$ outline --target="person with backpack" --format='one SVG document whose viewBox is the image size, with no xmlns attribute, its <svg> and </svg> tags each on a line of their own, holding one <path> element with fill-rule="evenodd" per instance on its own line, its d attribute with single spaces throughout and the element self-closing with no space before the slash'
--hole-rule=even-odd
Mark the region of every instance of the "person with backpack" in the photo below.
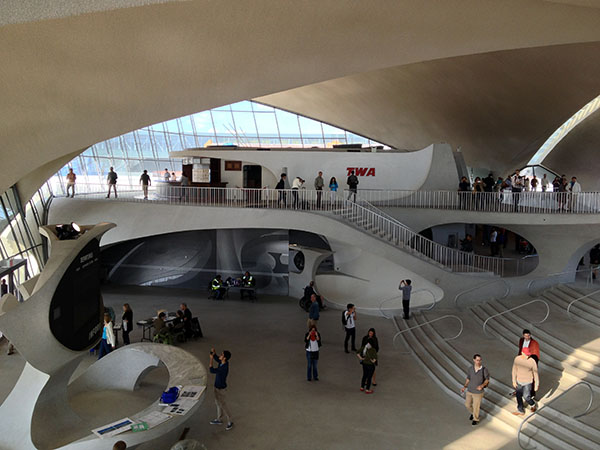
<svg viewBox="0 0 600 450">
<path fill-rule="evenodd" d="M 356 332 L 355 322 L 356 320 L 356 309 L 353 303 L 349 303 L 347 306 L 347 310 L 343 312 L 342 317 L 342 322 L 346 334 L 344 342 L 345 353 L 349 353 L 348 347 L 348 343 L 351 338 L 351 348 L 353 352 L 357 352 L 355 344 Z"/>
<path fill-rule="evenodd" d="M 470 413 L 469 421 L 470 419 L 473 425 L 477 425 L 480 419 L 479 415 L 481 402 L 484 395 L 484 390 L 489 384 L 490 378 L 488 369 L 482 365 L 482 356 L 476 353 L 473 357 L 473 364 L 468 368 L 464 385 L 461 389 L 462 394 L 466 389 L 465 400 L 465 406 Z"/>
<path fill-rule="evenodd" d="M 375 348 L 376 352 L 379 353 L 379 349 L 378 340 L 376 336 L 376 332 L 374 328 L 370 328 L 367 335 L 366 335 L 362 338 L 361 347 L 364 347 L 367 343 L 369 339 L 371 339 L 373 344 L 373 348 Z M 373 372 L 372 380 L 372 384 L 373 386 L 377 386 L 376 381 L 376 372 L 377 362 L 375 362 L 375 368 Z"/>
</svg>

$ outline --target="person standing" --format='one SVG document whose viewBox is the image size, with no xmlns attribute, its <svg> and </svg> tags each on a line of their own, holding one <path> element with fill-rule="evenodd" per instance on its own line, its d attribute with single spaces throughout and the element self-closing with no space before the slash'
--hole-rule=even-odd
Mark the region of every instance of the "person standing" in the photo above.
<svg viewBox="0 0 600 450">
<path fill-rule="evenodd" d="M 490 172 L 487 177 L 483 179 L 484 191 L 487 192 L 492 192 L 494 187 L 495 182 L 494 178 L 493 173 Z"/>
<path fill-rule="evenodd" d="M 350 303 L 347 306 L 347 310 L 343 314 L 343 322 L 346 335 L 345 336 L 344 344 L 345 352 L 349 353 L 348 347 L 348 343 L 351 338 L 351 350 L 355 352 L 357 351 L 355 344 L 356 334 L 356 329 L 355 325 L 356 317 L 356 309 L 354 304 Z"/>
<path fill-rule="evenodd" d="M 181 303 L 180 306 L 180 310 L 182 311 L 183 315 L 183 327 L 185 332 L 185 336 L 188 338 L 192 336 L 192 322 L 193 316 L 191 310 L 188 308 L 187 303 Z"/>
<path fill-rule="evenodd" d="M 229 362 L 231 358 L 231 353 L 225 349 L 218 358 L 217 368 L 213 367 L 213 362 L 216 355 L 216 351 L 213 347 L 210 352 L 209 372 L 216 375 L 215 379 L 214 388 L 215 402 L 217 410 L 217 418 L 210 421 L 210 425 L 223 425 L 222 418 L 224 412 L 227 421 L 226 430 L 228 431 L 232 429 L 234 425 L 231 414 L 226 402 L 226 393 L 227 385 L 226 381 L 229 369 Z"/>
<path fill-rule="evenodd" d="M 117 194 L 116 185 L 118 177 L 117 173 L 114 170 L 111 166 L 107 176 L 108 192 L 108 194 L 106 198 L 110 198 L 111 191 L 111 187 L 114 191 L 115 198 L 117 198 Z"/>
<path fill-rule="evenodd" d="M 405 280 L 401 280 L 399 287 L 402 292 L 402 302 L 404 315 L 403 319 L 407 320 L 409 319 L 410 307 L 410 301 L 412 288 L 410 279 Z"/>
<path fill-rule="evenodd" d="M 536 176 L 537 175 L 533 175 L 533 179 L 532 177 L 530 184 L 531 184 L 531 191 L 535 192 L 536 190 L 537 192 L 537 187 L 539 183 L 539 181 Z"/>
<path fill-rule="evenodd" d="M 369 339 L 372 339 L 372 344 L 378 354 L 379 352 L 379 347 L 378 340 L 376 336 L 376 332 L 374 328 L 370 328 L 367 335 L 366 335 L 362 338 L 361 347 L 365 346 Z M 378 365 L 376 361 L 374 372 L 373 371 L 372 384 L 373 386 L 377 386 L 376 379 L 376 369 Z"/>
<path fill-rule="evenodd" d="M 321 209 L 322 192 L 324 185 L 324 181 L 322 177 L 323 174 L 322 171 L 319 171 L 317 176 L 314 181 L 314 186 L 316 191 L 316 205 L 317 209 Z"/>
<path fill-rule="evenodd" d="M 482 365 L 482 356 L 476 353 L 473 357 L 473 365 L 471 365 L 467 371 L 466 380 L 464 385 L 461 389 L 461 393 L 466 391 L 465 401 L 465 405 L 470 414 L 469 420 L 471 420 L 473 425 L 477 425 L 480 419 L 479 415 L 481 403 L 484 395 L 484 389 L 489 385 L 489 372 L 487 368 Z"/>
<path fill-rule="evenodd" d="M 540 183 L 541 185 L 542 192 L 546 192 L 550 183 L 547 177 L 547 174 L 544 173 Z"/>
<path fill-rule="evenodd" d="M 316 294 L 312 294 L 310 298 L 311 304 L 309 310 L 309 316 L 307 326 L 309 329 L 313 326 L 316 326 L 320 316 L 319 310 L 320 310 Z"/>
<path fill-rule="evenodd" d="M 539 390 L 539 378 L 537 365 L 534 359 L 531 358 L 531 352 L 529 347 L 523 347 L 521 354 L 514 358 L 512 370 L 512 382 L 513 386 L 516 390 L 517 404 L 518 411 L 512 414 L 523 416 L 525 413 L 523 399 L 531 406 L 531 411 L 535 412 L 537 408 L 535 402 L 532 397 L 533 388 L 534 384 Z"/>
<path fill-rule="evenodd" d="M 165 182 L 169 182 L 171 176 L 169 171 L 166 167 L 163 176 Z"/>
<path fill-rule="evenodd" d="M 596 244 L 590 251 L 590 265 L 592 273 L 592 279 L 594 280 L 596 279 L 598 274 L 598 270 L 600 266 L 600 244 Z"/>
<path fill-rule="evenodd" d="M 279 181 L 275 187 L 276 190 L 279 190 L 278 195 L 278 206 L 282 204 L 285 208 L 286 204 L 286 187 L 285 185 L 287 177 L 286 173 L 282 173 Z"/>
<path fill-rule="evenodd" d="M 578 182 L 576 177 L 572 177 L 571 181 L 568 185 L 568 189 L 570 193 L 570 197 L 569 208 L 572 211 L 577 209 L 578 200 L 579 194 L 582 190 L 581 186 Z"/>
<path fill-rule="evenodd" d="M 133 313 L 131 308 L 129 304 L 126 302 L 123 306 L 122 325 L 123 340 L 125 345 L 129 345 L 130 343 L 129 333 L 133 330 Z"/>
<path fill-rule="evenodd" d="M 104 316 L 104 325 L 102 337 L 100 344 L 99 354 L 98 359 L 100 359 L 110 352 L 115 349 L 115 338 L 111 318 L 109 314 L 105 313 Z"/>
<path fill-rule="evenodd" d="M 66 176 L 67 182 L 67 188 L 66 193 L 67 191 L 66 197 L 69 197 L 69 191 L 71 188 L 71 198 L 75 197 L 74 196 L 75 191 L 76 175 L 71 167 L 70 169 L 69 167 L 69 171 Z"/>
<path fill-rule="evenodd" d="M 361 362 L 363 370 L 363 375 L 362 375 L 360 391 L 365 391 L 366 394 L 372 394 L 373 392 L 371 389 L 372 378 L 375 370 L 375 365 L 377 362 L 377 352 L 374 347 L 374 341 L 370 337 L 365 345 L 361 347 L 357 353 L 357 356 Z"/>
<path fill-rule="evenodd" d="M 459 209 L 468 209 L 469 204 L 468 201 L 470 197 L 471 186 L 469 181 L 468 181 L 467 177 L 463 176 L 460 181 L 458 189 L 459 193 L 458 192 L 459 198 Z"/>
<path fill-rule="evenodd" d="M 143 186 L 142 187 L 144 196 L 144 200 L 148 200 L 148 188 L 150 184 L 151 186 L 151 181 L 150 177 L 145 169 L 140 177 L 139 183 Z"/>
<path fill-rule="evenodd" d="M 305 335 L 304 339 L 307 362 L 307 381 L 312 381 L 312 377 L 316 381 L 318 381 L 318 370 L 319 350 L 322 344 L 321 338 L 316 326 L 312 325 L 309 330 Z"/>
<path fill-rule="evenodd" d="M 355 175 L 354 170 L 351 170 L 350 174 L 347 179 L 347 184 L 349 187 L 349 194 L 347 199 L 350 200 L 350 198 L 353 194 L 353 201 L 356 202 L 357 188 L 357 187 L 359 183 L 358 177 Z"/>
<path fill-rule="evenodd" d="M 0 298 L 6 294 L 8 293 L 8 286 L 5 279 L 2 279 L 0 283 Z"/>
<path fill-rule="evenodd" d="M 303 186 L 303 181 L 300 177 L 296 177 L 293 181 L 292 186 L 292 196 L 293 200 L 292 204 L 293 208 L 297 208 L 298 206 L 298 193 L 299 189 Z"/>
<path fill-rule="evenodd" d="M 498 246 L 497 242 L 498 238 L 498 233 L 496 229 L 497 228 L 492 228 L 492 230 L 490 234 L 490 240 L 491 256 L 497 256 L 498 252 Z"/>
<path fill-rule="evenodd" d="M 336 179 L 337 178 L 333 177 L 330 179 L 329 186 L 330 191 L 335 192 L 337 192 L 338 188 L 338 184 Z"/>
<path fill-rule="evenodd" d="M 511 181 L 512 189 L 512 197 L 513 201 L 514 213 L 518 211 L 519 204 L 521 193 L 524 187 L 524 177 L 520 175 L 520 171 L 516 169 L 515 176 L 514 174 Z"/>
</svg>

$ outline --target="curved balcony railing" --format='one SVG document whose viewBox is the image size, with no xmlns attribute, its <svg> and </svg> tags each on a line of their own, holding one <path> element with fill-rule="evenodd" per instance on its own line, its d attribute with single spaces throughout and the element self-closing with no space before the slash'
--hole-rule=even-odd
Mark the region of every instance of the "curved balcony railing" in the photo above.
<svg viewBox="0 0 600 450">
<path fill-rule="evenodd" d="M 574 300 L 569 303 L 566 309 L 568 315 L 571 320 L 576 320 L 571 313 L 571 309 L 573 305 L 577 302 L 586 298 L 588 298 L 596 294 L 600 293 L 600 290 L 597 290 L 593 292 L 580 297 Z"/>
<path fill-rule="evenodd" d="M 550 308 L 547 302 L 540 299 L 536 299 L 501 312 L 494 314 L 486 319 L 483 324 L 483 330 L 484 334 L 488 335 L 486 328 L 488 322 L 496 317 L 503 315 L 507 313 L 523 307 L 533 303 L 539 302 L 543 303 L 546 307 L 546 313 L 544 317 L 541 321 L 531 321 L 531 323 L 536 324 L 540 324 L 546 321 L 549 316 L 550 312 Z"/>
<path fill-rule="evenodd" d="M 502 283 L 504 287 L 503 293 L 500 297 L 494 298 L 497 300 L 501 300 L 509 296 L 511 290 L 511 286 L 506 280 L 502 279 L 494 279 L 496 280 L 489 281 L 462 291 L 455 296 L 454 303 L 457 308 L 458 304 L 458 301 L 460 297 L 468 293 L 470 293 L 485 287 L 498 283 Z"/>
<path fill-rule="evenodd" d="M 589 412 L 592 406 L 594 397 L 594 393 L 591 384 L 585 381 L 579 381 L 545 404 L 539 408 L 534 412 L 522 420 L 518 430 L 518 441 L 520 448 L 526 450 L 521 441 L 521 435 L 523 427 L 527 422 L 538 414 L 545 408 L 569 392 L 576 387 L 580 385 L 585 385 L 589 389 L 590 395 L 590 399 L 587 406 L 585 410 L 582 414 L 572 416 L 573 419 L 576 419 L 585 415 Z"/>
<path fill-rule="evenodd" d="M 542 277 L 532 278 L 528 283 L 527 288 L 529 296 L 535 296 L 541 291 L 549 288 L 555 285 L 565 282 L 568 276 L 573 275 L 573 278 L 576 278 L 578 274 L 585 274 L 587 284 L 591 283 L 592 272 L 592 268 L 587 268 L 583 269 L 549 274 Z M 545 283 L 543 287 L 538 288 L 538 290 L 533 290 L 534 286 L 542 284 Z"/>
<path fill-rule="evenodd" d="M 411 293 L 413 300 L 415 295 L 421 292 L 426 292 L 431 295 L 432 299 L 432 303 L 426 306 L 420 307 L 412 308 L 413 310 L 424 311 L 429 311 L 433 309 L 437 304 L 437 299 L 435 295 L 431 290 L 425 288 L 423 289 L 416 290 Z M 384 311 L 383 305 L 393 300 L 402 300 L 402 295 L 398 295 L 393 297 L 386 299 L 381 302 L 379 306 L 379 310 L 381 314 L 384 318 L 391 319 L 392 317 L 387 316 Z M 402 307 L 399 305 L 398 309 Z"/>
<path fill-rule="evenodd" d="M 355 203 L 334 192 L 299 189 L 288 189 L 284 190 L 268 189 L 191 187 L 176 186 L 170 183 L 158 183 L 158 187 L 153 186 L 149 188 L 148 199 L 144 198 L 141 186 L 129 186 L 117 185 L 119 200 L 124 201 L 165 203 L 183 205 L 247 208 L 264 208 L 327 213 L 340 220 L 356 227 L 429 262 L 436 263 L 453 272 L 478 273 L 491 273 L 502 276 L 504 272 L 505 259 L 465 252 L 435 242 L 415 232 L 395 219 L 388 217 L 371 205 Z M 105 199 L 106 185 L 87 185 L 77 184 L 76 195 L 86 194 L 86 198 L 95 199 Z"/>
<path fill-rule="evenodd" d="M 547 192 L 533 191 L 513 192 L 509 190 L 498 192 L 449 191 L 375 190 L 359 189 L 358 196 L 363 199 L 380 208 L 391 207 L 459 210 L 481 212 L 507 213 L 560 214 L 600 214 L 600 192 L 581 192 L 577 193 L 565 192 Z"/>
<path fill-rule="evenodd" d="M 429 321 L 428 321 L 406 329 L 398 331 L 393 338 L 393 346 L 396 347 L 396 339 L 401 335 L 411 330 L 422 327 L 429 324 L 436 322 L 443 319 L 450 318 L 456 319 L 460 324 L 460 329 L 458 333 L 454 336 L 447 338 L 443 338 L 444 341 L 448 341 L 456 339 L 461 335 L 464 329 L 464 325 L 462 320 L 458 316 L 454 315 L 445 315 Z M 409 354 L 413 353 L 409 350 L 408 352 L 399 352 L 405 354 Z"/>
</svg>

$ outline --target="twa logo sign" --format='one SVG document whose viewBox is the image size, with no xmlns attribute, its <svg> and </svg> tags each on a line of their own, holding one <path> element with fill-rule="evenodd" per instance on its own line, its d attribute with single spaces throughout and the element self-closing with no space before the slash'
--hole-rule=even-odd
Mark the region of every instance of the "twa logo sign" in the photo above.
<svg viewBox="0 0 600 450">
<path fill-rule="evenodd" d="M 347 176 L 350 176 L 352 171 L 354 171 L 355 176 L 375 176 L 375 168 L 352 167 L 351 167 L 347 167 Z"/>
</svg>

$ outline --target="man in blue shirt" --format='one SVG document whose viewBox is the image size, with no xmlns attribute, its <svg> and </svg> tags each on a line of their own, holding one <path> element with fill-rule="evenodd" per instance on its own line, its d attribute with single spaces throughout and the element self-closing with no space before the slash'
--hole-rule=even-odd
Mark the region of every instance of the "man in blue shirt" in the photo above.
<svg viewBox="0 0 600 450">
<path fill-rule="evenodd" d="M 211 421 L 210 424 L 215 425 L 222 425 L 222 415 L 224 412 L 227 419 L 226 431 L 232 430 L 233 424 L 229 409 L 226 403 L 225 392 L 227 385 L 226 380 L 229 368 L 228 363 L 231 357 L 231 353 L 226 350 L 222 352 L 220 356 L 217 357 L 219 362 L 217 368 L 213 368 L 213 363 L 216 353 L 215 349 L 211 348 L 210 354 L 209 369 L 210 373 L 216 374 L 214 386 L 215 401 L 217 409 L 217 418 Z"/>
<path fill-rule="evenodd" d="M 317 301 L 317 298 L 315 294 L 311 294 L 311 305 L 309 309 L 309 316 L 307 324 L 308 329 L 310 329 L 313 325 L 316 326 L 319 319 L 319 305 Z"/>
</svg>

